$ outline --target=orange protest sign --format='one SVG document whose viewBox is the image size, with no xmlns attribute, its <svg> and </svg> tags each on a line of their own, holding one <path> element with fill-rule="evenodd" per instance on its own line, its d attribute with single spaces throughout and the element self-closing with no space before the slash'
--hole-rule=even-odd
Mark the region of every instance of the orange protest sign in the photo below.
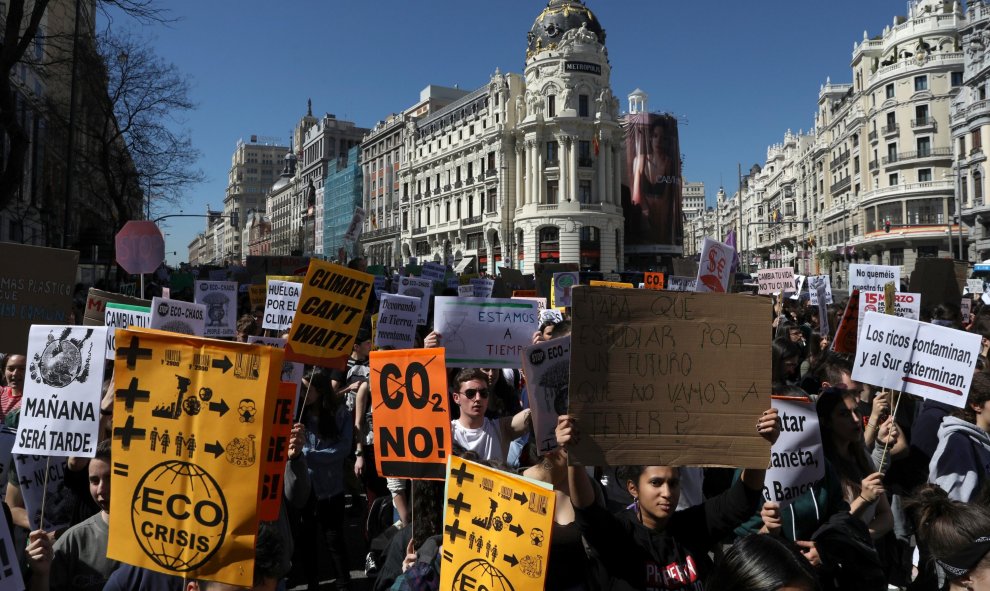
<svg viewBox="0 0 990 591">
<path fill-rule="evenodd" d="M 269 393 L 277 389 L 283 353 L 274 348 L 137 329 L 116 331 L 115 390 L 113 414 L 111 522 L 107 557 L 176 576 L 217 581 L 238 586 L 251 586 L 258 516 L 256 510 L 262 462 L 258 448 L 263 436 L 264 418 L 271 414 Z"/>
<path fill-rule="evenodd" d="M 279 382 L 277 396 L 269 406 L 271 410 L 266 414 L 265 431 L 261 442 L 265 447 L 259 487 L 258 512 L 260 521 L 273 521 L 278 519 L 282 500 L 283 480 L 286 464 L 288 460 L 288 448 L 293 422 L 297 385 L 291 382 Z"/>
<path fill-rule="evenodd" d="M 444 480 L 446 461 L 451 452 L 451 441 L 444 348 L 372 351 L 370 361 L 376 465 L 380 474 L 387 477 Z"/>
<path fill-rule="evenodd" d="M 368 300 L 372 291 L 373 279 L 372 275 L 312 258 L 305 278 L 297 307 L 285 348 L 286 359 L 323 366 L 342 366 L 351 352 L 353 341 L 362 322 Z"/>
<path fill-rule="evenodd" d="M 644 272 L 644 286 L 646 289 L 659 290 L 663 290 L 665 284 L 664 282 L 665 278 L 664 273 L 656 272 Z"/>
</svg>

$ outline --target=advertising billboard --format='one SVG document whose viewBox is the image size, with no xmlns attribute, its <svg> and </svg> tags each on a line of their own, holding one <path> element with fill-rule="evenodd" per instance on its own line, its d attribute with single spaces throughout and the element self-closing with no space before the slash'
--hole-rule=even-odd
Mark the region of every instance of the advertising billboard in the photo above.
<svg viewBox="0 0 990 591">
<path fill-rule="evenodd" d="M 626 116 L 626 184 L 629 188 L 629 203 L 624 203 L 625 231 L 625 250 L 627 254 L 680 254 L 683 248 L 682 191 L 681 166 L 677 121 L 671 114 L 636 113 Z"/>
</svg>

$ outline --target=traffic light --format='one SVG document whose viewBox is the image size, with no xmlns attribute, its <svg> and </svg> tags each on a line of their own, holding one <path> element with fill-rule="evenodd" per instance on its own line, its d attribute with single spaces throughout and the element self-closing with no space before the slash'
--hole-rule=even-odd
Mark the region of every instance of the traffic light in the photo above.
<svg viewBox="0 0 990 591">
<path fill-rule="evenodd" d="M 889 233 L 891 228 L 891 223 L 889 219 L 884 221 L 884 229 L 885 233 Z"/>
</svg>

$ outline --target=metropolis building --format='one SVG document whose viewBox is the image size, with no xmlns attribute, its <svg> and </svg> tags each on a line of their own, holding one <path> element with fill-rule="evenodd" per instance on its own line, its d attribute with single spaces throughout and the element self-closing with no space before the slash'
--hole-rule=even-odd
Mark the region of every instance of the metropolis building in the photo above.
<svg viewBox="0 0 990 591">
<path fill-rule="evenodd" d="M 579 263 L 584 270 L 621 271 L 623 235 L 621 188 L 624 143 L 618 116 L 618 103 L 610 88 L 610 65 L 605 44 L 605 32 L 595 16 L 580 0 L 551 0 L 533 23 L 527 39 L 525 74 L 494 72 L 488 83 L 423 116 L 403 118 L 402 148 L 395 186 L 387 181 L 388 192 L 398 186 L 398 215 L 376 213 L 382 209 L 374 189 L 365 191 L 364 208 L 368 212 L 363 239 L 370 264 L 399 265 L 415 257 L 419 262 L 434 261 L 451 264 L 459 271 L 495 272 L 496 265 L 515 268 L 529 274 L 539 262 Z M 385 229 L 398 226 L 398 250 L 377 247 Z M 374 180 L 366 177 L 366 187 L 374 187 Z"/>
</svg>

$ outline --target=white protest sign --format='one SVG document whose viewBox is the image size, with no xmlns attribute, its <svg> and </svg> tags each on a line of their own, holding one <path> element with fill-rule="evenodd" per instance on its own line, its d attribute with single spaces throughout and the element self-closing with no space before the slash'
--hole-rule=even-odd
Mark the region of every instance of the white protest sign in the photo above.
<svg viewBox="0 0 990 591">
<path fill-rule="evenodd" d="M 984 285 L 984 281 L 981 279 L 967 279 L 967 288 L 970 293 L 984 293 L 985 288 Z"/>
<path fill-rule="evenodd" d="M 960 308 L 961 314 L 964 322 L 968 322 L 972 309 L 972 300 L 967 297 L 961 299 Z"/>
<path fill-rule="evenodd" d="M 825 285 L 819 284 L 816 288 L 816 297 L 818 305 L 819 321 L 819 333 L 824 336 L 829 335 L 830 330 L 827 305 L 828 297 L 825 290 Z"/>
<path fill-rule="evenodd" d="M 105 324 L 108 328 L 107 333 L 106 360 L 113 360 L 115 356 L 115 329 L 120 328 L 125 329 L 131 326 L 146 328 L 150 327 L 151 311 L 150 307 L 137 306 L 107 302 L 105 310 Z"/>
<path fill-rule="evenodd" d="M 14 453 L 59 456 L 94 457 L 97 445 L 106 343 L 106 327 L 88 327 L 33 325 L 30 330 L 27 351 L 31 364 L 31 372 L 25 376 L 23 398 Z"/>
<path fill-rule="evenodd" d="M 298 304 L 302 287 L 301 283 L 278 280 L 269 280 L 267 286 L 263 328 L 279 331 L 288 330 L 291 326 Z"/>
<path fill-rule="evenodd" d="M 830 279 L 829 275 L 819 275 L 817 276 L 808 276 L 807 278 L 810 300 L 810 304 L 816 306 L 818 305 L 818 287 L 823 285 L 826 296 L 826 304 L 831 304 L 833 303 Z"/>
<path fill-rule="evenodd" d="M 679 276 L 669 276 L 666 278 L 667 284 L 667 291 L 695 291 L 696 279 L 694 278 Z"/>
<path fill-rule="evenodd" d="M 494 280 L 486 278 L 471 278 L 470 283 L 474 290 L 474 297 L 483 298 L 491 297 L 494 286 Z"/>
<path fill-rule="evenodd" d="M 764 295 L 771 295 L 779 293 L 789 293 L 795 291 L 795 277 L 791 268 L 776 268 L 774 269 L 761 269 L 757 271 L 757 275 L 759 287 L 759 294 Z"/>
<path fill-rule="evenodd" d="M 549 453 L 558 447 L 555 435 L 558 415 L 567 414 L 571 340 L 568 336 L 538 343 L 526 348 L 522 356 L 523 368 L 526 376 L 529 404 L 532 411 L 535 440 L 539 454 Z"/>
<path fill-rule="evenodd" d="M 453 277 L 448 277 L 446 281 L 446 285 L 448 289 L 460 289 L 459 280 L 457 276 L 451 276 Z"/>
<path fill-rule="evenodd" d="M 886 284 L 893 282 L 896 290 L 900 290 L 901 270 L 900 266 L 852 264 L 849 267 L 849 289 L 850 293 L 854 290 L 859 289 L 861 293 L 871 292 L 878 292 L 883 293 Z"/>
<path fill-rule="evenodd" d="M 770 464 L 766 473 L 763 494 L 766 501 L 779 502 L 782 508 L 806 492 L 825 475 L 825 464 L 822 440 L 815 404 L 810 401 L 775 399 L 772 404 L 778 411 L 781 422 L 780 435 L 771 448 L 771 457 Z"/>
<path fill-rule="evenodd" d="M 905 392 L 961 408 L 965 405 L 982 340 L 981 335 L 875 312 L 867 312 L 857 345 L 852 380 Z"/>
<path fill-rule="evenodd" d="M 422 266 L 421 277 L 439 283 L 444 283 L 446 272 L 445 266 L 439 263 L 433 262 L 427 262 Z"/>
<path fill-rule="evenodd" d="M 458 293 L 458 297 L 474 297 L 474 287 L 470 285 L 460 285 L 457 287 Z"/>
<path fill-rule="evenodd" d="M 724 293 L 728 292 L 731 279 L 731 271 L 734 251 L 733 247 L 707 237 L 706 237 L 701 255 L 695 288 L 695 292 L 717 292 Z"/>
<path fill-rule="evenodd" d="M 558 309 L 554 308 L 549 308 L 551 309 L 540 310 L 540 316 L 539 321 L 541 324 L 548 321 L 555 324 L 559 323 L 563 321 L 562 313 Z"/>
<path fill-rule="evenodd" d="M 420 298 L 410 296 L 386 294 L 381 299 L 374 343 L 379 348 L 390 346 L 396 349 L 410 349 L 416 347 L 416 331 L 421 303 Z"/>
<path fill-rule="evenodd" d="M 205 306 L 207 320 L 203 336 L 213 338 L 236 337 L 237 307 L 237 282 L 223 281 L 195 281 L 194 302 Z"/>
<path fill-rule="evenodd" d="M 798 300 L 802 291 L 806 279 L 806 275 L 794 275 L 795 287 L 795 292 L 791 295 L 789 299 Z"/>
<path fill-rule="evenodd" d="M 403 277 L 399 280 L 398 295 L 401 295 L 418 298 L 420 300 L 418 324 L 425 325 L 427 322 L 429 312 L 430 300 L 432 294 L 433 284 L 432 280 L 412 277 Z"/>
<path fill-rule="evenodd" d="M 914 320 L 920 320 L 921 293 L 895 293 L 895 310 L 894 315 Z M 883 292 L 862 292 L 859 301 L 857 335 L 861 334 L 866 312 L 874 312 L 885 313 L 885 298 Z"/>
<path fill-rule="evenodd" d="M 183 301 L 154 297 L 152 301 L 151 312 L 150 328 L 194 336 L 203 336 L 206 323 L 206 307 L 202 305 Z"/>
<path fill-rule="evenodd" d="M 291 361 L 283 360 L 280 381 L 294 384 L 296 388 L 296 393 L 297 403 L 296 408 L 299 409 L 301 402 L 301 381 L 304 376 L 305 364 Z M 260 344 L 275 348 L 285 350 L 286 339 L 278 337 L 273 337 L 249 335 L 247 339 L 248 344 Z"/>
<path fill-rule="evenodd" d="M 7 482 L 8 478 L 8 468 L 11 467 L 12 451 L 16 436 L 16 431 L 8 427 L 0 428 L 0 482 Z M 7 486 L 0 486 L 0 502 L 4 502 L 6 497 L 6 492 Z"/>
<path fill-rule="evenodd" d="M 65 475 L 67 468 L 67 458 L 61 457 L 56 459 L 45 455 L 21 455 L 13 454 L 19 485 L 32 531 L 39 529 L 53 531 L 65 528 L 71 525 L 77 500 L 71 490 L 64 485 Z M 41 509 L 43 501 L 45 506 L 43 528 L 41 522 Z"/>
<path fill-rule="evenodd" d="M 538 297 L 520 296 L 516 296 L 510 299 L 516 300 L 531 301 L 536 302 L 539 310 L 541 314 L 547 309 L 547 298 Z"/>
<path fill-rule="evenodd" d="M 437 297 L 436 301 L 435 330 L 442 335 L 442 343 L 446 351 L 446 363 L 448 367 L 518 367 L 520 353 L 532 343 L 532 336 L 539 326 L 539 315 L 536 302 L 498 298 L 479 298 Z"/>
<path fill-rule="evenodd" d="M 13 543 L 13 536 L 6 519 L 0 520 L 0 591 L 24 591 L 25 587 Z"/>
</svg>

